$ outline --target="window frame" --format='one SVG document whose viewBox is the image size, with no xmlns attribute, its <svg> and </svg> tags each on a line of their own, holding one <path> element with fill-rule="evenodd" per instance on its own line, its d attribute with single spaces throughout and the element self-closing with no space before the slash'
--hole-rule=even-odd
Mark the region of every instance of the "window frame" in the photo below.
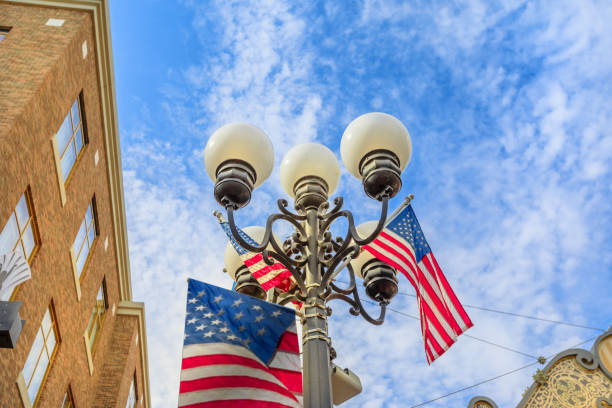
<svg viewBox="0 0 612 408">
<path fill-rule="evenodd" d="M 54 132 L 51 138 L 51 143 L 55 164 L 61 203 L 63 208 L 67 202 L 66 194 L 66 187 L 69 183 L 75 170 L 89 143 L 89 139 L 87 129 L 87 121 L 84 103 L 84 93 L 81 89 L 71 104 L 66 115 L 65 114 L 56 132 Z M 79 125 L 75 130 L 73 126 L 72 108 L 77 100 L 80 118 L 80 127 L 83 140 L 83 145 L 77 154 L 74 162 L 71 167 L 67 177 L 64 178 L 62 167 L 62 160 L 63 154 L 67 152 L 72 143 L 73 145 L 76 132 L 79 128 Z M 61 129 L 64 122 L 69 117 L 72 134 L 63 152 L 60 152 L 58 134 Z"/>
<path fill-rule="evenodd" d="M 4 26 L 0 26 L 0 42 L 1 42 L 5 39 L 12 28 L 13 27 Z"/>
<path fill-rule="evenodd" d="M 95 194 L 89 202 L 90 203 L 86 210 L 78 230 L 75 237 L 75 241 L 73 241 L 72 248 L 74 255 L 74 265 L 79 282 L 79 285 L 83 280 L 85 275 L 85 271 L 87 268 L 91 258 L 94 247 L 98 240 L 100 230 L 99 227 L 98 215 Z M 76 239 L 78 236 L 81 226 L 85 222 L 85 235 L 81 246 L 77 252 L 75 245 Z M 87 243 L 88 247 L 88 253 L 80 272 L 78 269 L 79 256 Z M 92 219 L 91 224 L 88 228 L 87 221 L 87 213 L 91 206 L 92 213 Z M 89 232 L 92 228 L 94 232 L 94 237 L 91 243 L 89 243 Z"/>
<path fill-rule="evenodd" d="M 86 130 L 86 123 L 84 111 L 83 94 L 82 89 L 77 96 L 76 100 L 71 104 L 67 114 L 64 118 L 64 122 L 68 116 L 70 118 L 70 122 L 72 135 L 70 137 L 63 151 L 59 150 L 61 148 L 58 140 L 58 150 L 60 165 L 61 180 L 66 187 L 68 185 L 74 173 L 73 171 L 77 166 L 89 141 Z M 61 166 L 64 155 L 68 152 L 69 148 L 73 145 L 76 138 L 76 134 L 80 128 L 83 140 L 83 144 L 80 150 L 76 154 L 75 160 L 70 169 L 68 175 L 64 175 Z M 72 108 L 76 101 L 79 112 L 79 122 L 75 128 L 74 121 L 72 112 Z M 61 124 L 59 129 L 55 132 L 56 138 L 59 131 L 62 125 Z"/>
<path fill-rule="evenodd" d="M 64 399 L 62 403 L 62 408 L 73 408 L 75 407 L 74 398 L 70 384 L 69 384 L 65 394 Z M 67 401 L 69 405 L 65 405 Z"/>
<path fill-rule="evenodd" d="M 104 277 L 100 286 L 99 290 L 96 294 L 96 306 L 94 306 L 94 310 L 90 316 L 88 324 L 86 328 L 86 332 L 88 343 L 88 347 L 93 358 L 93 356 L 96 350 L 96 347 L 100 338 L 100 333 L 107 315 L 109 306 L 107 288 L 105 277 Z M 102 291 L 102 299 L 104 303 L 103 314 L 98 313 L 98 309 L 97 305 L 98 299 L 97 295 Z M 94 318 L 97 318 L 98 326 L 96 331 L 92 343 L 91 333 L 93 330 L 94 324 L 92 324 Z"/>
<path fill-rule="evenodd" d="M 51 301 L 48 306 L 42 319 L 38 330 L 42 331 L 43 341 L 43 346 L 34 366 L 31 377 L 28 381 L 23 375 L 23 370 L 32 350 L 36 336 L 31 344 L 24 366 L 20 372 L 20 375 L 23 379 L 25 388 L 22 393 L 27 397 L 31 407 L 36 407 L 38 403 L 50 371 L 53 364 L 61 343 L 61 337 L 57 321 L 57 316 L 55 310 L 53 301 Z M 43 321 L 47 310 L 49 314 L 51 322 L 51 327 L 55 336 L 56 343 L 49 359 L 49 362 L 46 369 L 33 402 L 29 396 L 29 386 L 35 375 L 41 357 L 47 347 L 47 340 L 42 329 Z"/>
<path fill-rule="evenodd" d="M 135 370 L 134 372 L 128 393 L 128 399 L 127 397 L 125 408 L 133 408 L 137 407 L 138 401 L 138 392 L 137 377 L 137 373 Z M 134 392 L 133 394 L 134 398 L 133 402 L 134 402 L 132 406 L 127 405 L 130 401 L 130 395 L 129 391 L 133 390 Z"/>
<path fill-rule="evenodd" d="M 25 246 L 23 239 L 25 232 L 30 224 L 32 227 L 32 233 L 34 242 L 34 246 L 26 259 L 30 267 L 32 266 L 35 256 L 38 252 L 41 243 L 40 234 L 38 228 L 36 214 L 34 208 L 30 186 L 28 185 L 23 193 L 19 198 L 13 210 L 9 216 L 0 233 L 4 230 L 13 217 L 14 217 L 19 233 L 19 237 L 13 245 L 11 251 L 16 251 L 20 244 L 24 256 L 26 253 Z M 22 229 L 19 217 L 17 214 L 17 207 L 23 196 L 24 197 L 29 217 Z M 18 291 L 24 283 L 22 283 L 15 287 L 8 300 L 13 301 L 16 297 Z"/>
</svg>

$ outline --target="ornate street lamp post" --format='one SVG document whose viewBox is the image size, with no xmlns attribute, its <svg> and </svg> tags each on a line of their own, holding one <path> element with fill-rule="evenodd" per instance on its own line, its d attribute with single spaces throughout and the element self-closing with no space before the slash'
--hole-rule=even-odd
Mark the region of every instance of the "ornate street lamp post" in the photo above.
<svg viewBox="0 0 612 408">
<path fill-rule="evenodd" d="M 388 201 L 401 189 L 401 173 L 411 158 L 411 143 L 409 133 L 401 122 L 393 116 L 382 113 L 368 113 L 357 118 L 350 123 L 343 134 L 340 147 L 342 159 L 349 172 L 362 181 L 366 194 L 381 203 L 381 213 L 378 221 L 355 227 L 352 212 L 342 209 L 343 197 L 335 197 L 333 208 L 329 209 L 328 197 L 336 189 L 339 179 L 340 169 L 334 154 L 324 145 L 309 143 L 295 146 L 283 158 L 280 168 L 281 184 L 294 201 L 295 212 L 289 211 L 287 200 L 278 200 L 279 213 L 269 216 L 264 229 L 245 231 L 259 242 L 258 246 L 251 245 L 242 238 L 235 223 L 234 213 L 249 203 L 253 189 L 262 184 L 272 171 L 274 155 L 270 139 L 259 129 L 249 124 L 233 123 L 221 127 L 209 139 L 204 152 L 206 170 L 215 184 L 214 191 L 215 199 L 226 209 L 229 227 L 235 240 L 246 250 L 262 254 L 265 262 L 271 265 L 274 259 L 281 263 L 291 272 L 296 285 L 291 292 L 276 292 L 276 301 L 282 304 L 292 301 L 303 302 L 303 381 L 304 405 L 308 408 L 332 407 L 330 345 L 327 328 L 327 317 L 332 313 L 326 302 L 340 298 L 351 305 L 350 314 L 361 315 L 372 324 L 380 325 L 384 321 L 386 306 L 397 292 L 396 270 L 364 254 L 359 256 L 361 247 L 373 241 L 383 228 L 387 217 Z M 237 291 L 261 297 L 266 295 L 241 263 L 232 262 L 226 252 L 226 265 L 237 283 Z M 362 306 L 356 286 L 355 274 L 363 278 L 367 295 L 380 303 L 380 314 L 378 318 L 371 317 Z M 294 232 L 282 245 L 272 232 L 272 225 L 279 220 L 284 220 L 293 226 Z M 329 226 L 340 218 L 346 218 L 349 227 L 344 237 L 332 237 Z M 348 269 L 350 280 L 348 287 L 339 287 L 331 280 L 344 266 Z"/>
</svg>

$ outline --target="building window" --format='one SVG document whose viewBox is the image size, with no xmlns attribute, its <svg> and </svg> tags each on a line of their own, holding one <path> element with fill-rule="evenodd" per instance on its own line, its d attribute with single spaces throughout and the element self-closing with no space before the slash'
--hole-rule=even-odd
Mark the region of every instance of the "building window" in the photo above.
<svg viewBox="0 0 612 408">
<path fill-rule="evenodd" d="M 79 277 L 81 277 L 83 271 L 91 249 L 98 234 L 97 216 L 95 202 L 95 196 L 90 203 L 81 224 L 73 245 L 76 269 Z"/>
<path fill-rule="evenodd" d="M 5 38 L 10 30 L 10 28 L 8 28 L 0 27 L 0 42 Z"/>
<path fill-rule="evenodd" d="M 79 155 L 87 141 L 83 124 L 83 111 L 82 94 L 80 94 L 75 101 L 56 134 L 61 166 L 62 181 L 65 183 Z"/>
<path fill-rule="evenodd" d="M 30 402 L 34 407 L 44 383 L 45 379 L 54 357 L 59 339 L 56 321 L 52 305 L 50 305 L 46 311 L 41 324 L 29 353 L 22 372 Z"/>
<path fill-rule="evenodd" d="M 9 217 L 0 234 L 0 256 L 13 251 L 22 253 L 27 261 L 31 263 L 39 243 L 39 237 L 31 199 L 31 195 L 28 187 L 21 197 L 14 210 Z M 12 297 L 12 294 L 5 294 L 0 300 L 6 301 Z"/>
<path fill-rule="evenodd" d="M 62 404 L 62 408 L 74 408 L 74 400 L 71 388 L 69 385 L 68 389 L 65 394 Z"/>
<path fill-rule="evenodd" d="M 96 303 L 93 308 L 93 311 L 89 321 L 87 329 L 88 345 L 92 353 L 93 353 L 104 318 L 106 314 L 106 310 L 108 309 L 108 303 L 105 280 L 104 278 L 97 294 Z"/>
<path fill-rule="evenodd" d="M 130 387 L 130 388 L 126 404 L 126 408 L 132 408 L 136 407 L 137 399 L 136 377 L 136 373 L 134 373 Z"/>
</svg>

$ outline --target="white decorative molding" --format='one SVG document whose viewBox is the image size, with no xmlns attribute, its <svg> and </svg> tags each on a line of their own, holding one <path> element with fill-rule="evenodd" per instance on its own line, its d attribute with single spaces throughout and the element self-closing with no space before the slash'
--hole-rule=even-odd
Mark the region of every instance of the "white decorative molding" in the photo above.
<svg viewBox="0 0 612 408">
<path fill-rule="evenodd" d="M 143 369 L 142 373 L 144 382 L 147 386 L 144 390 L 146 405 L 147 407 L 151 406 L 148 386 L 149 382 L 148 350 L 147 343 L 145 314 L 144 307 L 144 303 L 141 302 L 125 301 L 118 302 L 117 315 L 133 316 L 138 318 L 138 338 L 144 340 L 140 344 L 141 358 L 143 365 Z"/>
<path fill-rule="evenodd" d="M 45 24 L 45 25 L 49 26 L 60 27 L 64 25 L 65 20 L 61 19 L 51 18 L 49 18 Z"/>
</svg>

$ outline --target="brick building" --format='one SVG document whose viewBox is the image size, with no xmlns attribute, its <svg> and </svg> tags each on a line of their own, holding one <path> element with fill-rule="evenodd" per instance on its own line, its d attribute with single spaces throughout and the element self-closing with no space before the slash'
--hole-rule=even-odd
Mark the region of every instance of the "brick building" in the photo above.
<svg viewBox="0 0 612 408">
<path fill-rule="evenodd" d="M 14 348 L 0 348 L 0 407 L 150 407 L 150 400 L 144 310 L 144 304 L 132 301 L 111 48 L 108 4 L 105 0 L 17 1 L 0 1 L 0 253 L 22 252 L 30 265 L 32 277 L 0 300 L 22 301 L 20 313 L 25 325 Z"/>
</svg>

